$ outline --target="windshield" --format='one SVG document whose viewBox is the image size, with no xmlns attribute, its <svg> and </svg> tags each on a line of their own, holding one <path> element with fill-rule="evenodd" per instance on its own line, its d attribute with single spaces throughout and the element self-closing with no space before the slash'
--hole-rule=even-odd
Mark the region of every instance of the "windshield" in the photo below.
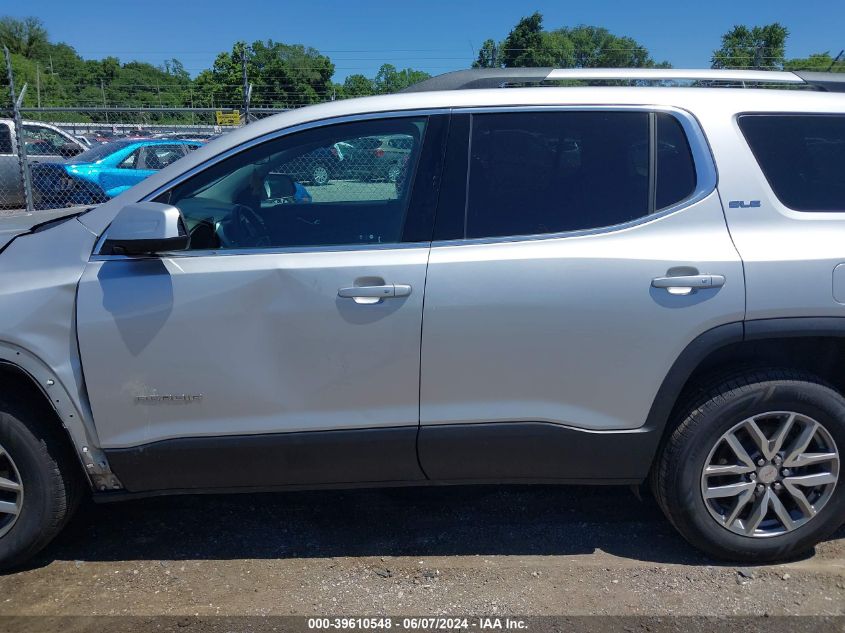
<svg viewBox="0 0 845 633">
<path fill-rule="evenodd" d="M 112 154 L 128 146 L 132 141 L 115 141 L 94 146 L 87 150 L 67 160 L 66 163 L 70 164 L 91 163 L 95 163 L 100 161 Z"/>
</svg>

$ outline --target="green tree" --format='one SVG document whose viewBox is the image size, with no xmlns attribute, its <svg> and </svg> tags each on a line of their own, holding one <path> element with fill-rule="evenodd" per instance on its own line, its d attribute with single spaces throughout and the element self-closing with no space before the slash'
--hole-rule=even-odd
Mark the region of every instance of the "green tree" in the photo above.
<svg viewBox="0 0 845 633">
<path fill-rule="evenodd" d="M 362 74 L 353 74 L 346 77 L 341 87 L 341 96 L 348 98 L 367 96 L 375 94 L 375 90 L 373 82 Z"/>
<path fill-rule="evenodd" d="M 472 65 L 473 68 L 500 68 L 502 65 L 499 54 L 499 45 L 492 39 L 486 39 L 479 50 L 477 58 Z"/>
<path fill-rule="evenodd" d="M 502 64 L 506 67 L 542 67 L 552 65 L 553 53 L 546 48 L 547 41 L 543 31 L 543 17 L 538 11 L 531 15 L 520 19 L 502 43 L 499 51 Z"/>
<path fill-rule="evenodd" d="M 631 68 L 654 67 L 655 63 L 646 48 L 631 37 L 614 35 L 604 28 L 599 27 L 582 25 L 571 29 L 563 29 L 559 32 L 566 35 L 572 44 L 573 54 L 573 66 L 577 68 Z"/>
<path fill-rule="evenodd" d="M 45 50 L 48 44 L 47 32 L 40 19 L 33 17 L 28 17 L 21 20 L 5 16 L 0 19 L 0 47 L 6 46 L 12 54 L 18 54 L 30 59 L 34 59 Z"/>
<path fill-rule="evenodd" d="M 257 107 L 295 107 L 320 102 L 330 98 L 334 87 L 330 80 L 335 70 L 331 60 L 314 49 L 300 45 L 290 45 L 269 40 L 254 42 L 250 45 L 238 41 L 229 52 L 220 53 L 216 58 L 210 73 L 197 82 L 197 87 L 218 94 L 227 105 L 239 105 L 243 96 L 242 61 L 246 55 L 248 80 L 254 85 L 250 104 Z"/>
<path fill-rule="evenodd" d="M 655 63 L 647 48 L 631 37 L 614 35 L 605 28 L 583 25 L 572 28 L 566 27 L 550 31 L 543 30 L 543 17 L 538 11 L 519 21 L 500 44 L 491 39 L 486 40 L 479 51 L 477 59 L 473 63 L 473 68 L 526 67 L 589 68 L 596 67 L 669 67 L 668 62 Z"/>
<path fill-rule="evenodd" d="M 788 29 L 777 22 L 763 26 L 755 26 L 750 28 L 744 25 L 736 25 L 721 37 L 722 46 L 713 52 L 712 63 L 712 68 L 757 69 L 766 70 L 782 68 L 785 60 L 785 43 L 788 36 Z"/>
<path fill-rule="evenodd" d="M 398 70 L 391 64 L 383 64 L 377 73 L 372 82 L 375 94 L 387 94 L 397 92 L 415 83 L 422 81 L 431 77 L 429 73 L 408 68 L 402 70 Z"/>
<path fill-rule="evenodd" d="M 845 59 L 841 58 L 837 60 L 831 56 L 828 51 L 823 53 L 815 53 L 806 58 L 795 58 L 784 61 L 784 70 L 801 70 L 825 72 L 845 72 Z"/>
</svg>

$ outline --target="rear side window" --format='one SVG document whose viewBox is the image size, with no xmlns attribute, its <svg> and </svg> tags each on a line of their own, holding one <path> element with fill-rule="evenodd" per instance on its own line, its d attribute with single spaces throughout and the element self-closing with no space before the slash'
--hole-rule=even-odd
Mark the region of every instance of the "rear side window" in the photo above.
<svg viewBox="0 0 845 633">
<path fill-rule="evenodd" d="M 681 201 L 692 193 L 695 187 L 695 169 L 683 129 L 673 116 L 661 113 L 613 111 L 558 111 L 473 114 L 470 154 L 468 198 L 466 212 L 466 238 L 543 234 L 613 226 L 637 219 Z"/>
<path fill-rule="evenodd" d="M 799 211 L 845 212 L 845 115 L 742 115 L 739 119 L 739 125 L 757 161 L 776 196 L 787 207 Z"/>
<path fill-rule="evenodd" d="M 673 115 L 658 112 L 655 116 L 656 130 L 656 191 L 655 210 L 662 210 L 692 195 L 697 183 L 695 167 L 686 135 L 680 123 Z"/>
</svg>

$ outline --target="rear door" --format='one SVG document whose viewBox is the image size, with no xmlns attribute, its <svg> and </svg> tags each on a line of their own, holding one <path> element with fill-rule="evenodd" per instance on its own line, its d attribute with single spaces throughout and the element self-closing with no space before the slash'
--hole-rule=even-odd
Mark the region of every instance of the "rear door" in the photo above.
<svg viewBox="0 0 845 633">
<path fill-rule="evenodd" d="M 428 271 L 422 348 L 420 461 L 428 476 L 438 479 L 641 479 L 646 473 L 654 445 L 643 427 L 660 385 L 683 349 L 703 331 L 743 318 L 744 292 L 742 265 L 729 236 L 715 185 L 715 170 L 702 134 L 691 115 L 675 109 L 626 108 L 477 110 L 453 117 L 453 131 L 463 126 L 468 136 L 463 145 L 451 146 Z"/>
</svg>

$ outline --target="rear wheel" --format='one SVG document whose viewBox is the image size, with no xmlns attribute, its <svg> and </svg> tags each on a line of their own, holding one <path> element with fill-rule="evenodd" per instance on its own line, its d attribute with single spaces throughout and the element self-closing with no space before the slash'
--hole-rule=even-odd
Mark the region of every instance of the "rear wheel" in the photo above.
<svg viewBox="0 0 845 633">
<path fill-rule="evenodd" d="M 800 554 L 831 534 L 845 521 L 845 487 L 838 485 L 842 449 L 845 445 L 845 398 L 816 377 L 794 371 L 764 370 L 747 372 L 702 390 L 697 398 L 691 400 L 663 450 L 653 475 L 654 492 L 664 512 L 689 542 L 715 557 L 742 560 L 774 560 Z"/>
<path fill-rule="evenodd" d="M 52 540 L 70 517 L 81 495 L 82 487 L 81 476 L 70 449 L 50 415 L 40 407 L 13 400 L 3 399 L 0 403 L 0 570 L 19 565 L 34 555 Z"/>
</svg>

